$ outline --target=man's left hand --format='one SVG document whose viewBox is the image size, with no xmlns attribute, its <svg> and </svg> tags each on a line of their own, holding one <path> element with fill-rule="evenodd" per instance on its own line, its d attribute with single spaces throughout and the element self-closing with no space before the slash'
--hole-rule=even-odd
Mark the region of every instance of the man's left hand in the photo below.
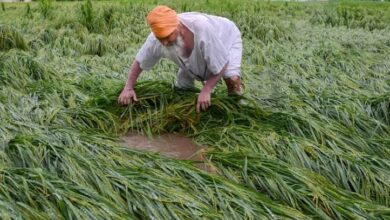
<svg viewBox="0 0 390 220">
<path fill-rule="evenodd" d="M 197 114 L 198 113 L 202 110 L 206 110 L 207 108 L 211 106 L 211 93 L 207 91 L 203 91 L 199 94 L 196 107 Z"/>
<path fill-rule="evenodd" d="M 217 74 L 211 74 L 213 75 L 209 77 L 203 87 L 201 92 L 198 97 L 196 109 L 196 110 L 198 114 L 201 110 L 205 110 L 211 106 L 211 94 L 214 88 L 217 83 L 221 78 L 226 70 L 227 64 L 225 64 L 225 65 L 221 71 Z"/>
</svg>

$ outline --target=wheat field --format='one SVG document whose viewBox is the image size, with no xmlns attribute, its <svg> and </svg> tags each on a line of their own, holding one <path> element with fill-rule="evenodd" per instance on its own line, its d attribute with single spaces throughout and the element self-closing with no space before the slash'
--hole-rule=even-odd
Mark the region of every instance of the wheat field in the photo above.
<svg viewBox="0 0 390 220">
<path fill-rule="evenodd" d="M 312 2 L 300 3 L 239 0 L 161 1 L 94 1 L 66 2 L 43 0 L 30 3 L 1 3 L 0 12 L 0 219 L 390 219 L 390 2 Z M 198 91 L 175 91 L 172 87 L 178 68 L 169 60 L 161 60 L 155 68 L 142 74 L 135 89 L 141 102 L 127 107 L 120 106 L 115 102 L 125 82 L 130 65 L 149 32 L 145 19 L 147 12 L 158 4 L 166 4 L 179 12 L 198 11 L 226 17 L 234 21 L 241 31 L 244 45 L 242 71 L 245 93 L 242 97 L 228 97 L 224 83 L 219 84 L 212 96 L 212 108 L 197 115 L 194 106 Z M 154 136 L 165 133 L 177 133 L 191 138 L 200 145 L 207 146 L 205 154 L 208 162 L 216 168 L 216 174 L 198 169 L 193 162 L 170 158 L 154 153 L 139 151 L 121 146 L 118 141 L 128 130 Z"/>
</svg>

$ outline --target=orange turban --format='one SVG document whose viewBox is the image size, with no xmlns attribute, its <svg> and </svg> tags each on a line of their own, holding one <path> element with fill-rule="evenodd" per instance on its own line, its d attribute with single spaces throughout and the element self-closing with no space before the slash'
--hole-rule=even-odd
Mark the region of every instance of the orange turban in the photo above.
<svg viewBox="0 0 390 220">
<path fill-rule="evenodd" d="M 170 35 L 177 27 L 179 23 L 178 16 L 177 18 L 177 13 L 172 9 L 166 6 L 161 5 L 156 7 L 151 11 L 150 11 L 147 17 L 147 21 L 152 31 L 156 37 L 160 38 L 164 38 Z"/>
</svg>

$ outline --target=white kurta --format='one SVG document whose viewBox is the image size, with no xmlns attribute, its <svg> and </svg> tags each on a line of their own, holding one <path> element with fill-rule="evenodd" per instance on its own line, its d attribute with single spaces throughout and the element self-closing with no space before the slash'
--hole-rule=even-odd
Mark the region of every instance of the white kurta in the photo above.
<svg viewBox="0 0 390 220">
<path fill-rule="evenodd" d="M 233 22 L 226 18 L 210 15 L 194 12 L 187 13 L 178 14 L 180 22 L 186 26 L 194 35 L 194 47 L 192 52 L 188 58 L 181 57 L 179 54 L 174 54 L 163 48 L 164 47 L 155 37 L 153 33 L 149 34 L 148 38 L 136 55 L 136 59 L 140 64 L 141 69 L 146 71 L 152 68 L 158 62 L 160 58 L 167 58 L 173 61 L 180 67 L 178 78 L 182 78 L 182 80 L 195 79 L 201 81 L 205 81 L 213 74 L 218 74 L 227 63 L 228 65 L 223 78 L 228 78 L 234 75 L 240 75 L 240 70 L 242 51 L 242 46 L 241 33 Z M 190 84 L 185 86 L 190 86 Z"/>
</svg>

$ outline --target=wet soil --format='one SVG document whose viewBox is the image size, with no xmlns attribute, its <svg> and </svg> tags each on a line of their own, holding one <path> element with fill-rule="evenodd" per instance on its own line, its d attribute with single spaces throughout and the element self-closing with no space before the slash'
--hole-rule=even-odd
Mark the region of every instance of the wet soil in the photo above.
<svg viewBox="0 0 390 220">
<path fill-rule="evenodd" d="M 146 135 L 142 135 L 134 133 L 129 133 L 122 137 L 121 141 L 123 145 L 132 149 L 150 151 L 159 153 L 165 156 L 178 159 L 195 161 L 197 167 L 201 169 L 212 173 L 216 173 L 216 168 L 210 164 L 212 163 L 206 161 L 204 153 L 205 151 L 205 147 L 202 147 L 194 143 L 191 138 L 186 137 L 182 135 L 169 133 L 170 134 L 163 134 L 159 136 L 151 138 L 147 137 Z"/>
</svg>

